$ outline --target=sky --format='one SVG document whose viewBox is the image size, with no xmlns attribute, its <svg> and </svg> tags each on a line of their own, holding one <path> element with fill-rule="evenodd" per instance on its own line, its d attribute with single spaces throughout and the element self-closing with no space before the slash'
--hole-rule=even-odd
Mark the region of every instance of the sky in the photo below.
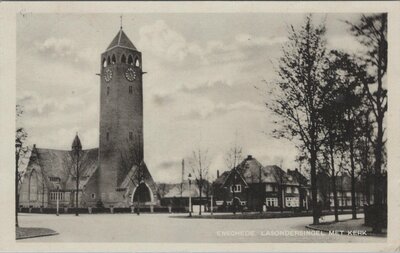
<svg viewBox="0 0 400 253">
<path fill-rule="evenodd" d="M 296 28 L 304 22 L 305 14 L 237 13 L 167 14 L 159 13 L 123 15 L 123 29 L 138 50 L 142 52 L 144 76 L 144 131 L 145 161 L 156 182 L 178 182 L 181 177 L 181 159 L 189 160 L 193 151 L 198 149 L 207 150 L 210 167 L 209 177 L 214 180 L 217 169 L 222 172 L 228 169 L 225 163 L 226 152 L 236 143 L 243 148 L 243 156 L 252 155 L 264 165 L 278 165 L 286 169 L 298 168 L 295 158 L 298 153 L 293 142 L 272 137 L 274 115 L 264 106 L 269 101 L 264 80 L 271 81 L 277 76 L 274 70 L 281 54 L 281 47 L 287 40 L 288 28 L 292 25 Z M 21 118 L 17 119 L 17 124 L 24 127 L 28 133 L 28 143 L 41 148 L 70 149 L 74 136 L 78 132 L 84 149 L 98 147 L 99 127 L 99 88 L 100 54 L 105 50 L 120 28 L 120 14 L 25 14 L 17 17 L 17 103 L 23 106 L 24 112 Z M 325 20 L 327 28 L 327 47 L 354 52 L 361 49 L 349 32 L 344 20 L 357 21 L 360 14 L 314 14 L 315 23 Z"/>
</svg>

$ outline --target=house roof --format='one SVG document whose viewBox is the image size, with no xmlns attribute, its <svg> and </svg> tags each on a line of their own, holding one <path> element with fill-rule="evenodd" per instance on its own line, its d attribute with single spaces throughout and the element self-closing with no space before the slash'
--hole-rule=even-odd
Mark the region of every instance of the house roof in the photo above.
<svg viewBox="0 0 400 253">
<path fill-rule="evenodd" d="M 249 156 L 241 162 L 236 168 L 237 173 L 238 172 L 245 184 L 262 183 L 278 183 L 282 182 L 283 184 L 292 185 L 296 185 L 300 184 L 298 177 L 288 174 L 279 167 L 275 165 L 263 166 L 261 163 L 251 156 Z M 223 172 L 214 182 L 214 184 L 219 185 L 224 185 L 228 181 L 231 174 L 233 170 Z"/>
<path fill-rule="evenodd" d="M 113 48 L 118 47 L 126 48 L 131 49 L 137 51 L 136 47 L 134 45 L 130 40 L 128 37 L 121 28 L 110 44 L 107 49 L 107 51 Z"/>
<path fill-rule="evenodd" d="M 195 183 L 192 183 L 190 187 L 188 181 L 184 181 L 181 185 L 181 183 L 171 184 L 167 184 L 166 190 L 162 197 L 165 198 L 171 198 L 190 197 L 188 196 L 195 197 L 199 197 L 200 193 L 199 189 Z M 206 191 L 205 186 L 202 191 L 202 195 L 206 197 Z"/>
</svg>

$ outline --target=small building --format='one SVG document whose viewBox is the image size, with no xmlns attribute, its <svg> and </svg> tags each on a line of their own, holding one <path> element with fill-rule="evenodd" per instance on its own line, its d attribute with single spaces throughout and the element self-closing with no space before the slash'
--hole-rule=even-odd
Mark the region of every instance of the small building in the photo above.
<svg viewBox="0 0 400 253">
<path fill-rule="evenodd" d="M 190 185 L 188 181 L 184 181 L 181 183 L 172 183 L 174 184 L 159 183 L 160 202 L 162 206 L 168 206 L 174 209 L 178 210 L 183 210 L 188 211 L 189 205 L 189 196 L 191 199 L 192 205 L 198 206 L 200 203 L 205 207 L 207 207 L 210 200 L 210 195 L 209 186 L 206 182 L 202 190 L 202 195 L 200 200 L 200 192 L 197 184 L 192 182 Z"/>
<path fill-rule="evenodd" d="M 264 209 L 264 205 L 269 210 L 292 209 L 306 208 L 307 204 L 307 183 L 305 177 L 299 172 L 295 170 L 288 174 L 279 167 L 275 165 L 269 166 L 264 166 L 250 155 L 245 159 L 235 168 L 231 170 L 223 172 L 215 181 L 213 187 L 215 198 L 215 203 L 219 210 L 231 210 L 233 206 L 239 210 L 245 209 L 255 211 L 260 211 Z"/>
</svg>

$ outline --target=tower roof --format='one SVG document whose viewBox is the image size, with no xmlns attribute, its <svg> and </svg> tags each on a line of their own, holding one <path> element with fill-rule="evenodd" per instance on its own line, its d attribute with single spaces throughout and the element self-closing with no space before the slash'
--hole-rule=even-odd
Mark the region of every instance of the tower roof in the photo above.
<svg viewBox="0 0 400 253">
<path fill-rule="evenodd" d="M 114 38 L 108 47 L 107 50 L 109 50 L 116 47 L 119 47 L 131 49 L 137 51 L 136 47 L 134 45 L 127 36 L 121 28 L 118 33 Z"/>
<path fill-rule="evenodd" d="M 72 149 L 75 150 L 81 150 L 82 148 L 81 142 L 78 136 L 78 135 L 77 133 L 73 141 L 72 145 Z"/>
</svg>

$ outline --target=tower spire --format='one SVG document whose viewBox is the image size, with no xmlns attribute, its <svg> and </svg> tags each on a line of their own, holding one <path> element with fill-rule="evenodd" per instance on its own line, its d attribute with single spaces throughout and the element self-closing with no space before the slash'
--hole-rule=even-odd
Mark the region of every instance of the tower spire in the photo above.
<svg viewBox="0 0 400 253">
<path fill-rule="evenodd" d="M 120 17 L 120 29 L 122 30 L 123 29 L 122 22 L 123 21 L 122 18 L 123 18 L 121 14 Z"/>
</svg>

